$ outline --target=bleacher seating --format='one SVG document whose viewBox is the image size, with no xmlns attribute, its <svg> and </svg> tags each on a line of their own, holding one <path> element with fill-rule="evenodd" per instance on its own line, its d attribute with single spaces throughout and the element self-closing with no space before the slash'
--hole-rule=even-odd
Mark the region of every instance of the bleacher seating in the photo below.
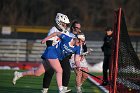
<svg viewBox="0 0 140 93">
<path fill-rule="evenodd" d="M 27 61 L 34 62 L 40 62 L 41 60 L 41 58 L 40 57 L 44 50 L 45 50 L 46 46 L 45 44 L 40 44 L 41 40 L 34 40 L 18 39 L 0 39 L 0 61 L 11 61 L 16 62 L 25 61 L 29 62 Z M 101 47 L 103 43 L 103 41 L 87 41 L 87 45 L 88 49 L 91 48 L 93 49 L 93 52 L 89 55 L 86 56 L 88 62 L 91 63 L 97 63 L 103 61 L 103 52 L 101 51 Z M 139 58 L 140 58 L 140 42 L 132 42 L 134 48 Z"/>
<path fill-rule="evenodd" d="M 26 48 L 26 44 L 27 40 L 23 39 L 0 39 L 0 61 L 14 61 L 18 62 L 19 61 L 26 61 L 26 51 L 27 53 Z"/>
<path fill-rule="evenodd" d="M 93 49 L 93 52 L 89 55 L 86 56 L 88 62 L 90 63 L 94 63 L 101 62 L 103 59 L 103 52 L 101 51 L 101 47 L 103 43 L 102 41 L 88 41 L 86 42 L 88 49 L 91 48 Z"/>
<path fill-rule="evenodd" d="M 31 53 L 30 51 L 28 58 L 28 61 L 41 61 L 41 55 L 45 49 L 46 45 L 44 44 L 39 43 L 42 41 L 40 40 L 35 40 L 31 49 Z"/>
</svg>

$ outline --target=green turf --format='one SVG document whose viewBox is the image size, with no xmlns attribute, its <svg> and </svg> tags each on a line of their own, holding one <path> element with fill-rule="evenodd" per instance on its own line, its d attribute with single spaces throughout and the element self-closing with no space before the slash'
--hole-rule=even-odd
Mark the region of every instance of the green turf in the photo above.
<svg viewBox="0 0 140 93">
<path fill-rule="evenodd" d="M 43 75 L 39 77 L 29 76 L 27 76 L 18 80 L 16 85 L 14 85 L 16 86 L 12 85 L 12 81 L 14 70 L 0 70 L 0 93 L 41 93 L 41 91 L 40 91 L 42 88 L 42 81 Z M 83 84 L 83 93 L 104 93 L 94 85 L 88 80 Z M 49 89 L 49 93 L 58 93 L 58 89 L 56 83 L 55 77 L 54 75 L 52 82 L 51 80 L 51 85 Z M 75 76 L 74 72 L 72 72 L 70 81 L 69 86 L 70 89 L 72 89 L 72 92 L 70 93 L 76 93 L 75 84 Z"/>
</svg>

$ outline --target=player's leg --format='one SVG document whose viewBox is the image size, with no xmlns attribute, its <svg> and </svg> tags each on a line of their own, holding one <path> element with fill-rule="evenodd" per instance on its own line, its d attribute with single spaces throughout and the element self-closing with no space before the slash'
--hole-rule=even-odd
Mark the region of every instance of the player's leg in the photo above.
<svg viewBox="0 0 140 93">
<path fill-rule="evenodd" d="M 108 67 L 109 63 L 109 62 L 108 58 L 109 60 L 108 56 L 104 56 L 103 67 L 103 83 L 100 85 L 105 86 L 108 84 L 108 72 L 107 72 L 109 65 Z"/>
<path fill-rule="evenodd" d="M 71 69 L 69 61 L 69 57 L 66 57 L 63 61 L 59 62 L 61 63 L 61 68 L 62 66 L 63 71 L 62 84 L 65 90 L 67 90 L 70 78 L 71 73 Z M 71 91 L 70 89 L 69 91 Z"/>
<path fill-rule="evenodd" d="M 23 72 L 19 72 L 15 71 L 14 73 L 13 84 L 15 85 L 17 80 L 21 78 L 22 77 L 29 75 L 39 76 L 43 74 L 45 71 L 43 64 L 41 63 L 37 69 L 35 71 L 34 69 Z"/>
<path fill-rule="evenodd" d="M 88 77 L 88 74 L 83 72 L 82 72 L 81 85 L 83 84 Z M 87 67 L 85 67 L 83 68 L 81 69 L 87 72 L 89 72 L 89 71 Z"/>
<path fill-rule="evenodd" d="M 42 93 L 48 93 L 48 89 L 50 85 L 54 72 L 53 68 L 49 68 L 49 70 L 48 68 L 46 72 L 45 70 L 43 81 L 43 88 Z"/>
<path fill-rule="evenodd" d="M 107 72 L 109 68 L 109 57 L 107 56 L 105 56 L 103 66 L 103 79 L 104 81 L 108 81 L 108 73 Z"/>
<path fill-rule="evenodd" d="M 52 77 L 54 73 L 54 71 L 50 64 L 51 63 L 47 60 L 43 62 L 42 62 L 45 69 L 45 71 L 43 81 L 43 89 L 42 91 L 41 89 L 42 93 L 47 93 L 48 91 L 48 90 Z"/>
<path fill-rule="evenodd" d="M 55 70 L 56 74 L 56 78 L 59 89 L 60 93 L 63 89 L 62 82 L 62 75 L 63 71 L 61 67 L 60 63 L 58 59 L 48 59 L 48 60 L 50 63 L 51 67 Z"/>
<path fill-rule="evenodd" d="M 75 68 L 74 70 L 76 74 L 76 85 L 77 93 L 82 93 L 81 87 L 81 83 L 82 71 L 79 70 Z"/>
</svg>

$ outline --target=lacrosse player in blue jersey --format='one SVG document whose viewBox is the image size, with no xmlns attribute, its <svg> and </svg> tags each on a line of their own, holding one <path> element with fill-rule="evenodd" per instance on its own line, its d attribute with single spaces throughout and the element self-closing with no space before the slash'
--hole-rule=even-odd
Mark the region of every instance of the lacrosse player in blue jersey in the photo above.
<svg viewBox="0 0 140 93">
<path fill-rule="evenodd" d="M 59 89 L 59 93 L 65 93 L 67 92 L 63 89 L 62 82 L 62 75 L 63 71 L 61 66 L 59 60 L 63 60 L 66 57 L 72 54 L 75 54 L 75 60 L 77 69 L 78 68 L 80 68 L 80 45 L 82 41 L 83 43 L 82 39 L 77 38 L 73 38 L 66 35 L 60 32 L 57 32 L 53 33 L 42 40 L 41 43 L 43 44 L 48 40 L 53 37 L 57 36 L 62 40 L 55 45 L 56 46 L 51 46 L 47 48 L 46 49 L 42 55 L 41 57 L 43 60 L 43 61 L 36 70 L 31 70 L 23 72 L 19 72 L 15 71 L 13 80 L 13 84 L 16 84 L 16 81 L 22 77 L 29 75 L 39 76 L 43 74 L 50 66 L 54 69 L 56 73 L 56 77 L 57 83 Z"/>
</svg>

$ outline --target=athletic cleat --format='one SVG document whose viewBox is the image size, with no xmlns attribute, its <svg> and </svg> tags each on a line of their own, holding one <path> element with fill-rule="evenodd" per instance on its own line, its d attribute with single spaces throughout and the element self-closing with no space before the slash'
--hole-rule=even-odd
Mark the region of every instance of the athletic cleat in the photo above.
<svg viewBox="0 0 140 93">
<path fill-rule="evenodd" d="M 48 88 L 44 88 L 46 89 L 42 88 L 44 89 L 40 91 L 43 93 L 48 93 Z"/>
<path fill-rule="evenodd" d="M 65 92 L 67 93 L 73 90 L 69 89 L 66 89 Z"/>
<path fill-rule="evenodd" d="M 48 93 L 48 91 L 42 90 L 40 91 L 43 93 Z"/>
<path fill-rule="evenodd" d="M 23 75 L 19 72 L 15 71 L 14 73 L 14 77 L 12 82 L 15 86 L 17 80 L 21 78 L 22 76 Z"/>
<path fill-rule="evenodd" d="M 65 93 L 72 91 L 72 90 L 64 87 L 63 89 L 67 92 Z"/>
<path fill-rule="evenodd" d="M 64 89 L 64 88 L 60 91 L 58 92 L 61 93 L 67 93 L 71 91 L 71 89 Z"/>
</svg>

